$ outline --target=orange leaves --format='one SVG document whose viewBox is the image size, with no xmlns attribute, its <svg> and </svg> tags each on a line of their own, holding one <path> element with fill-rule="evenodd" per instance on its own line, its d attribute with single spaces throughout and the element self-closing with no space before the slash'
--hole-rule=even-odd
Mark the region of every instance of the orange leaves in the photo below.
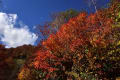
<svg viewBox="0 0 120 80">
<path fill-rule="evenodd" d="M 88 16 L 87 21 L 87 22 L 91 24 L 95 24 L 98 20 L 97 15 L 95 14 L 90 14 L 90 16 Z"/>
<path fill-rule="evenodd" d="M 82 72 L 89 73 L 89 70 L 94 76 L 94 74 L 103 75 L 102 73 L 104 73 L 103 68 L 105 69 L 103 64 L 111 64 L 109 60 L 112 60 L 108 57 L 115 56 L 114 54 L 118 54 L 120 53 L 116 50 L 114 49 L 118 47 L 118 45 L 116 46 L 119 40 L 119 32 L 120 32 L 118 28 L 112 28 L 113 24 L 115 24 L 114 20 L 116 16 L 115 15 L 114 11 L 108 11 L 112 9 L 105 9 L 103 10 L 98 10 L 97 13 L 95 13 L 88 15 L 85 13 L 81 13 L 76 17 L 70 19 L 67 23 L 63 24 L 55 34 L 51 34 L 48 38 L 42 42 L 42 46 L 43 45 L 45 49 L 43 51 L 41 50 L 38 51 L 37 56 L 35 59 L 34 64 L 34 65 L 36 68 L 44 70 L 48 72 L 48 75 L 46 76 L 50 76 L 49 73 L 50 71 L 50 73 L 55 71 L 56 72 L 60 70 L 64 72 L 69 72 L 68 67 L 72 73 L 72 70 L 77 71 L 79 71 L 75 73 Z M 114 50 L 114 52 L 110 51 L 113 50 Z"/>
<path fill-rule="evenodd" d="M 85 12 L 81 13 L 76 17 L 70 19 L 67 23 L 62 25 L 56 34 L 51 35 L 47 40 L 43 42 L 43 45 L 48 49 L 57 55 L 57 54 L 61 53 L 61 54 L 65 52 L 66 51 L 72 51 L 77 50 L 74 48 L 79 48 L 83 46 L 90 46 L 86 43 L 90 43 L 90 45 L 94 46 L 92 47 L 97 46 L 106 45 L 104 39 L 106 34 L 108 34 L 111 30 L 111 24 L 112 20 L 104 16 L 103 17 L 100 11 L 97 12 L 99 13 L 92 14 L 88 16 Z"/>
<path fill-rule="evenodd" d="M 84 12 L 82 13 L 81 13 L 76 17 L 78 21 L 84 21 L 86 19 L 87 15 L 88 14 Z"/>
<path fill-rule="evenodd" d="M 38 52 L 37 53 L 37 57 L 36 57 L 34 62 L 33 63 L 35 67 L 35 68 L 39 69 L 48 70 L 50 72 L 54 71 L 55 70 L 57 69 L 52 67 L 54 64 L 53 65 L 49 64 L 49 61 L 56 60 L 58 58 L 56 57 L 48 51 L 40 51 Z"/>
<path fill-rule="evenodd" d="M 46 48 L 51 50 L 52 49 L 56 46 L 54 45 L 55 43 L 56 36 L 53 34 L 52 36 L 51 34 L 47 40 L 42 42 L 42 43 Z"/>
<path fill-rule="evenodd" d="M 47 40 L 43 41 L 43 43 L 42 43 L 46 50 L 44 51 L 38 51 L 36 59 L 34 63 L 34 67 L 35 65 L 37 69 L 38 68 L 46 70 L 50 72 L 52 72 L 58 69 L 56 66 L 62 66 L 62 68 L 64 67 L 63 64 L 64 62 L 73 63 L 73 65 L 79 65 L 82 72 L 82 70 L 83 70 L 81 66 L 84 66 L 89 72 L 89 69 L 93 69 L 95 67 L 93 67 L 96 62 L 95 61 L 101 59 L 103 55 L 105 55 L 108 53 L 101 49 L 106 49 L 107 52 L 106 46 L 107 48 L 110 44 L 112 40 L 111 38 L 110 40 L 110 36 L 112 36 L 112 28 L 113 20 L 110 20 L 112 19 L 108 17 L 106 13 L 101 12 L 102 10 L 96 13 L 88 15 L 85 13 L 81 13 L 76 17 L 70 19 L 67 23 L 62 25 L 58 31 L 54 34 L 51 34 L 48 38 Z M 96 65 L 97 68 L 101 68 L 102 64 L 98 64 L 100 65 Z M 71 66 L 70 68 L 74 67 L 76 68 L 75 66 Z"/>
<path fill-rule="evenodd" d="M 38 54 L 36 55 L 38 55 L 35 59 L 35 60 L 34 64 L 35 68 L 40 68 L 45 69 L 49 68 L 50 65 L 46 63 L 48 62 L 44 61 L 46 60 L 48 56 L 45 56 L 50 53 L 44 52 L 38 52 Z"/>
<path fill-rule="evenodd" d="M 34 67 L 38 69 L 39 67 L 39 63 L 40 65 L 39 61 L 36 61 L 32 64 L 34 64 Z"/>
<path fill-rule="evenodd" d="M 23 68 L 19 74 L 18 77 L 19 80 L 25 80 L 27 77 L 27 80 L 30 76 L 31 78 L 30 73 L 30 69 L 26 68 Z"/>
</svg>

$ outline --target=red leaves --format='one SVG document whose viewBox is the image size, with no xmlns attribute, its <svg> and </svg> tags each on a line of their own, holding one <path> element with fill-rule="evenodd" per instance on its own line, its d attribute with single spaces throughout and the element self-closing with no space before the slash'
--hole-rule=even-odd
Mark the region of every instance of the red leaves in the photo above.
<svg viewBox="0 0 120 80">
<path fill-rule="evenodd" d="M 101 12 L 99 10 L 98 13 L 92 14 L 88 16 L 85 12 L 81 13 L 76 17 L 72 18 L 68 21 L 68 23 L 62 25 L 56 34 L 54 34 L 50 35 L 48 39 L 45 41 L 43 41 L 43 45 L 49 50 L 53 52 L 53 54 L 58 55 L 63 54 L 63 56 L 67 55 L 69 52 L 70 54 L 72 50 L 73 52 L 77 50 L 78 48 L 80 51 L 80 47 L 83 51 L 85 50 L 81 47 L 86 46 L 93 45 L 91 47 L 93 46 L 94 48 L 96 46 L 103 47 L 108 44 L 105 42 L 105 37 L 106 37 L 105 35 L 109 34 L 111 30 L 111 28 L 112 20 L 109 18 L 102 16 Z M 89 45 L 88 44 L 89 42 Z"/>
<path fill-rule="evenodd" d="M 43 46 L 45 47 L 46 51 L 38 51 L 37 55 L 36 60 L 34 63 L 34 67 L 42 69 L 52 72 L 58 69 L 55 67 L 59 65 L 63 67 L 64 67 L 63 64 L 65 62 L 72 63 L 73 66 L 69 67 L 71 68 L 75 66 L 75 65 L 84 66 L 86 69 L 87 70 L 95 68 L 94 66 L 96 60 L 102 58 L 102 54 L 103 55 L 108 53 L 100 50 L 100 49 L 104 49 L 110 44 L 112 40 L 109 40 L 112 33 L 112 26 L 113 20 L 112 20 L 108 17 L 107 17 L 106 13 L 102 13 L 101 11 L 97 11 L 99 12 L 89 15 L 88 15 L 85 13 L 81 13 L 76 17 L 70 19 L 67 23 L 62 25 L 58 31 L 57 30 L 56 34 L 51 34 L 48 38 L 48 39 L 42 42 Z M 101 66 L 103 65 L 100 64 L 96 65 L 96 68 L 101 68 Z M 82 67 L 80 67 L 81 69 L 82 72 Z M 100 71 L 99 73 L 101 74 Z M 88 65 L 85 65 L 86 64 Z"/>
<path fill-rule="evenodd" d="M 76 51 L 76 49 L 75 48 L 80 46 L 84 46 L 85 43 L 84 40 L 80 39 L 77 39 L 73 40 L 71 45 L 70 46 L 70 47 L 72 51 Z"/>
<path fill-rule="evenodd" d="M 50 53 L 50 51 L 41 51 L 41 50 L 37 52 L 37 57 L 36 57 L 34 62 L 33 63 L 35 67 L 35 68 L 40 69 L 46 70 L 50 72 L 52 72 L 56 70 L 57 69 L 51 66 L 53 66 L 57 64 L 52 62 L 57 61 L 57 57 Z M 59 60 L 58 59 L 58 61 L 59 61 Z"/>
<path fill-rule="evenodd" d="M 88 24 L 91 25 L 96 23 L 99 22 L 96 14 L 90 14 L 90 15 L 87 19 Z"/>
<path fill-rule="evenodd" d="M 46 55 L 50 53 L 44 52 L 38 52 L 38 55 L 35 59 L 34 66 L 37 68 L 41 68 L 45 69 L 49 68 L 50 65 L 46 63 L 48 62 L 44 61 L 46 60 L 48 56 Z"/>
</svg>

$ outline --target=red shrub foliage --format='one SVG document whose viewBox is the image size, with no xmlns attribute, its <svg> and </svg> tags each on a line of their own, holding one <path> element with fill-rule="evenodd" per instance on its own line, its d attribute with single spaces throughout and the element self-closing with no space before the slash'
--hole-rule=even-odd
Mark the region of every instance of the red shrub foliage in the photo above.
<svg viewBox="0 0 120 80">
<path fill-rule="evenodd" d="M 119 41 L 118 37 L 119 35 L 119 30 L 117 33 L 114 27 L 113 26 L 118 22 L 115 22 L 115 16 L 118 16 L 111 11 L 111 8 L 107 8 L 109 9 L 100 10 L 96 11 L 98 12 L 93 14 L 88 15 L 84 12 L 82 12 L 76 17 L 70 19 L 67 23 L 63 24 L 55 34 L 51 34 L 48 38 L 42 42 L 42 44 L 46 50 L 44 51 L 39 50 L 37 54 L 38 54 L 37 59 L 34 64 L 37 68 L 44 69 L 51 71 L 48 69 L 52 69 L 52 71 L 56 70 L 54 61 L 59 62 L 60 62 L 59 65 L 61 64 L 63 72 L 65 73 L 68 72 L 73 71 L 78 74 L 83 75 L 79 73 L 82 72 L 88 73 L 91 72 L 94 76 L 96 74 L 101 77 L 102 75 L 102 79 L 110 72 L 113 70 L 114 72 L 114 66 L 117 66 L 118 68 L 118 60 L 113 59 L 115 53 L 118 53 L 119 55 L 118 49 L 118 45 L 116 45 Z M 114 62 L 116 62 L 110 66 L 109 65 Z M 114 50 L 114 52 L 110 52 L 113 50 Z M 106 66 L 108 67 L 110 68 L 106 68 Z M 115 14 L 114 15 L 114 16 L 111 15 Z M 119 28 L 120 27 L 116 28 L 119 29 Z M 59 67 L 58 70 L 60 70 Z"/>
<path fill-rule="evenodd" d="M 55 62 L 57 60 L 57 57 L 50 53 L 49 51 L 41 51 L 41 50 L 39 52 L 37 52 L 37 57 L 35 58 L 34 66 L 35 66 L 35 68 L 40 68 L 44 70 L 48 70 L 49 72 L 52 72 L 57 69 L 52 67 L 52 66 L 56 65 L 56 62 Z M 54 61 L 52 62 L 52 61 Z M 53 63 L 54 62 L 54 63 Z"/>
</svg>

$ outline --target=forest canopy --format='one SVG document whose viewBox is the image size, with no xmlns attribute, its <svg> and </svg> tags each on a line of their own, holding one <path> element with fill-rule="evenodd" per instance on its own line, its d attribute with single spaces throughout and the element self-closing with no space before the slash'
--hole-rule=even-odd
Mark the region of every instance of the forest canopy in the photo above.
<svg viewBox="0 0 120 80">
<path fill-rule="evenodd" d="M 118 0 L 111 0 L 109 7 L 107 8 L 98 9 L 96 12 L 88 14 L 87 12 L 83 11 L 78 11 L 71 9 L 64 12 L 55 13 L 52 18 L 53 18 L 51 22 L 49 22 L 42 26 L 38 26 L 39 32 L 40 34 L 41 32 L 44 37 L 44 39 L 40 41 L 38 45 L 36 46 L 26 45 L 15 48 L 6 49 L 3 45 L 0 45 L 0 80 L 116 80 L 117 77 L 120 77 L 120 1 Z"/>
</svg>

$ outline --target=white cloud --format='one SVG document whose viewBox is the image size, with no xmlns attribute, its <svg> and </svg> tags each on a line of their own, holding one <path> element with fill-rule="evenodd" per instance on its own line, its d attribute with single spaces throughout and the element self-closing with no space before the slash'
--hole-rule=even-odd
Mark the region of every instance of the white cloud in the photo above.
<svg viewBox="0 0 120 80">
<path fill-rule="evenodd" d="M 38 37 L 34 33 L 30 32 L 27 25 L 20 24 L 20 28 L 17 28 L 15 27 L 17 16 L 16 14 L 8 14 L 0 12 L 0 38 L 2 42 L 2 43 L 6 45 L 6 48 L 15 47 L 24 45 L 24 44 L 28 45 L 29 44 L 34 45 L 34 44 Z"/>
</svg>

